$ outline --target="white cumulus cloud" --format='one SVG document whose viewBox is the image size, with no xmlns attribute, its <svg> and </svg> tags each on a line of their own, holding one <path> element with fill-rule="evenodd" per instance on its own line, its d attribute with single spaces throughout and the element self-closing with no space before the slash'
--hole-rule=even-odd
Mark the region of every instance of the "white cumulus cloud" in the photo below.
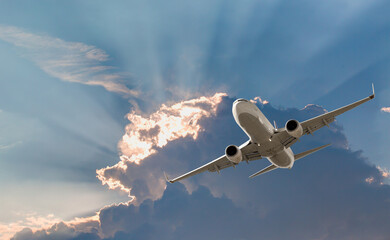
<svg viewBox="0 0 390 240">
<path fill-rule="evenodd" d="M 196 140 L 201 129 L 200 120 L 212 116 L 216 114 L 217 108 L 226 94 L 217 92 L 214 96 L 208 97 L 203 96 L 198 98 L 179 102 L 169 106 L 163 104 L 157 111 L 147 116 L 143 116 L 135 112 L 130 112 L 127 117 L 131 123 L 126 126 L 126 131 L 118 145 L 121 154 L 120 160 L 116 165 L 97 170 L 97 176 L 102 182 L 102 184 L 106 185 L 111 189 L 119 189 L 130 194 L 135 174 L 133 169 L 128 169 L 128 164 L 132 163 L 134 167 L 138 166 L 144 159 L 156 153 L 159 148 L 162 148 L 170 142 L 180 138 L 191 137 Z M 161 196 L 165 188 L 165 180 L 156 175 L 151 175 L 147 182 L 150 193 L 148 194 L 143 193 L 143 196 L 131 196 L 136 198 L 138 203 L 146 198 L 157 199 Z M 137 174 L 142 170 L 138 170 Z"/>
</svg>

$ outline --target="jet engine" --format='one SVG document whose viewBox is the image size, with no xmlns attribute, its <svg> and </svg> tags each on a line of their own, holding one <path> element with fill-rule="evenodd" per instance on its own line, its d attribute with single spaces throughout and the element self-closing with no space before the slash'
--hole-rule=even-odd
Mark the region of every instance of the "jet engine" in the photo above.
<svg viewBox="0 0 390 240">
<path fill-rule="evenodd" d="M 288 134 L 296 138 L 297 138 L 301 137 L 303 133 L 303 129 L 300 123 L 296 120 L 293 119 L 286 122 L 285 128 Z"/>
<path fill-rule="evenodd" d="M 242 158 L 242 153 L 240 149 L 236 146 L 234 145 L 230 145 L 225 149 L 225 153 L 228 160 L 232 162 L 237 164 L 241 162 L 243 157 Z"/>
</svg>

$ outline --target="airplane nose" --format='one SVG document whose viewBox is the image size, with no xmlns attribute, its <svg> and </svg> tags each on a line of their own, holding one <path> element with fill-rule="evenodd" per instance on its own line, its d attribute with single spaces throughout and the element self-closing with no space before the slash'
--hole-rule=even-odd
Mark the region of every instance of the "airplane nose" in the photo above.
<svg viewBox="0 0 390 240">
<path fill-rule="evenodd" d="M 241 112 L 246 108 L 247 104 L 249 101 L 245 99 L 241 98 L 240 98 L 236 100 L 235 100 L 232 107 L 233 114 L 234 116 L 238 116 L 240 112 Z"/>
<path fill-rule="evenodd" d="M 235 99 L 234 104 L 240 102 L 248 102 L 248 100 L 241 98 L 240 98 L 236 100 Z"/>
</svg>

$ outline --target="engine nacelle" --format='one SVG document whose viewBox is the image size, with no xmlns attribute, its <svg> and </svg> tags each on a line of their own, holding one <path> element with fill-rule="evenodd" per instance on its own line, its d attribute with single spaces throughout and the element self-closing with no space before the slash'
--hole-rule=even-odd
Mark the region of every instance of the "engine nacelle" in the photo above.
<svg viewBox="0 0 390 240">
<path fill-rule="evenodd" d="M 234 145 L 230 145 L 225 149 L 225 153 L 228 160 L 232 162 L 237 164 L 241 162 L 242 160 L 243 159 L 241 150 L 236 146 Z"/>
<path fill-rule="evenodd" d="M 285 128 L 287 132 L 289 135 L 294 137 L 297 138 L 301 137 L 303 134 L 303 129 L 300 123 L 296 120 L 293 119 L 286 122 Z"/>
</svg>

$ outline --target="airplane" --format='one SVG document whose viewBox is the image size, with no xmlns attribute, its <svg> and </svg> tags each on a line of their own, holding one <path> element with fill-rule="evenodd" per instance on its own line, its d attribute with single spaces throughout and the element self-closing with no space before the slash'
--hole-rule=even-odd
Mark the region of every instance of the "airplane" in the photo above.
<svg viewBox="0 0 390 240">
<path fill-rule="evenodd" d="M 296 161 L 313 153 L 330 146 L 330 143 L 295 155 L 290 147 L 298 141 L 300 137 L 313 133 L 323 127 L 327 126 L 335 120 L 335 117 L 360 105 L 374 98 L 375 94 L 374 86 L 372 83 L 372 95 L 353 103 L 302 122 L 292 119 L 287 121 L 284 128 L 277 128 L 274 121 L 274 127 L 255 104 L 242 98 L 235 100 L 232 107 L 233 116 L 236 122 L 250 139 L 239 146 L 231 145 L 226 148 L 224 155 L 198 168 L 173 179 L 169 179 L 164 171 L 165 178 L 168 182 L 173 183 L 206 171 L 220 173 L 220 170 L 230 167 L 234 167 L 243 161 L 248 162 L 265 158 L 272 164 L 267 167 L 249 176 L 249 179 L 279 168 L 284 168 L 291 169 Z"/>
</svg>

